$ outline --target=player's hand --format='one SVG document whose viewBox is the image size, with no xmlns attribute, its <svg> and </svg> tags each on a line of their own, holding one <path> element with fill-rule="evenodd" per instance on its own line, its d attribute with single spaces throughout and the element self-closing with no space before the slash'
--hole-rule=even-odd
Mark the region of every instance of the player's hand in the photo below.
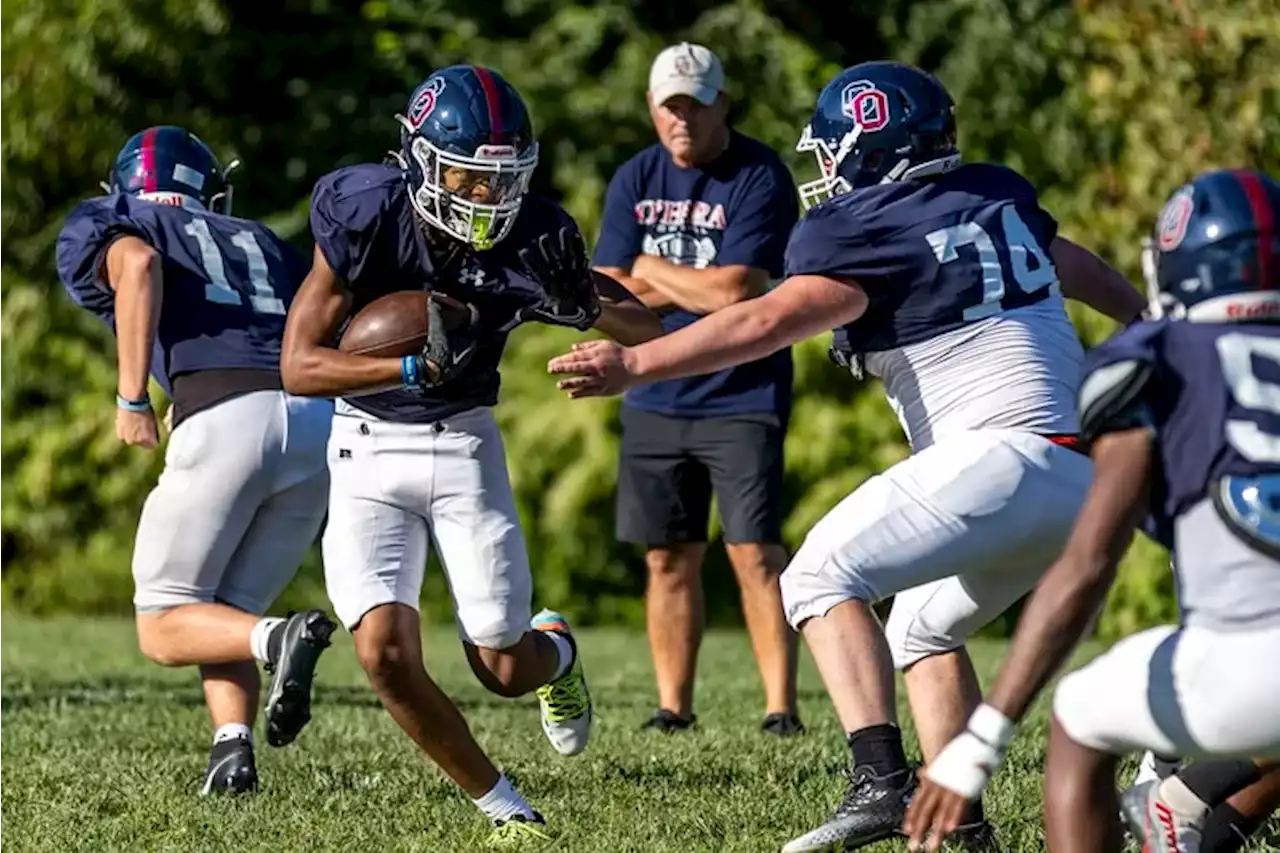
<svg viewBox="0 0 1280 853">
<path fill-rule="evenodd" d="M 548 372 L 554 375 L 566 375 L 571 378 L 558 380 L 557 387 L 561 390 L 567 391 L 570 398 L 609 396 L 620 394 L 635 383 L 634 358 L 631 350 L 612 341 L 594 340 L 574 344 L 570 352 L 552 359 L 548 365 Z"/>
<path fill-rule="evenodd" d="M 940 850 L 944 838 L 958 827 L 971 803 L 978 799 L 1001 762 L 1003 751 L 966 730 L 951 741 L 920 774 L 920 785 L 913 797 L 907 812 L 903 829 L 908 838 L 908 850 Z"/>
<path fill-rule="evenodd" d="M 595 289 L 585 244 L 581 234 L 576 228 L 562 227 L 555 232 L 541 235 L 534 246 L 522 248 L 518 253 L 521 262 L 529 276 L 540 286 L 547 298 L 542 304 L 525 309 L 522 313 L 523 318 L 559 325 L 569 326 L 584 331 L 591 328 L 599 317 L 601 309 Z"/>
<path fill-rule="evenodd" d="M 159 444 L 158 429 L 154 413 L 151 409 L 139 412 L 117 407 L 116 428 L 117 437 L 124 443 L 131 446 L 139 446 L 149 449 L 155 448 Z"/>
<path fill-rule="evenodd" d="M 427 340 L 419 356 L 419 375 L 423 389 L 432 388 L 451 380 L 466 368 L 477 350 L 479 343 L 478 313 L 474 305 L 460 302 L 444 294 L 432 292 L 428 304 L 428 331 Z M 460 316 L 465 308 L 470 315 L 470 320 L 451 329 L 441 306 L 450 307 L 452 317 Z"/>
</svg>

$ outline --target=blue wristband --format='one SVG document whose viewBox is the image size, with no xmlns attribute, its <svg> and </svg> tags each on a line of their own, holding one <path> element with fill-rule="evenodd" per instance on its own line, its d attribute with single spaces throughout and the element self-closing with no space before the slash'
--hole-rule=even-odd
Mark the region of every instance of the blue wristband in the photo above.
<svg viewBox="0 0 1280 853">
<path fill-rule="evenodd" d="M 402 383 L 405 390 L 416 391 L 420 390 L 421 386 L 420 382 L 417 356 L 413 355 L 407 355 L 402 358 L 401 366 L 402 378 Z"/>
<path fill-rule="evenodd" d="M 116 397 L 117 406 L 128 411 L 135 412 L 145 412 L 153 410 L 148 394 L 144 392 L 143 396 L 137 400 L 128 400 L 118 393 Z"/>
</svg>

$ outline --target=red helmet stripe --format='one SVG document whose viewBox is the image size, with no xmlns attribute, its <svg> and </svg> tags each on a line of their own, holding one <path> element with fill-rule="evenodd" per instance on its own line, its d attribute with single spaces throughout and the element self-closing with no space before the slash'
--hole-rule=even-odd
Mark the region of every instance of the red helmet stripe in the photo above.
<svg viewBox="0 0 1280 853">
<path fill-rule="evenodd" d="M 483 93 L 486 103 L 490 128 L 490 144 L 501 144 L 501 129 L 500 95 L 496 84 L 490 72 L 485 68 L 478 66 L 473 66 L 477 77 L 481 84 Z"/>
<path fill-rule="evenodd" d="M 1256 174 L 1241 170 L 1234 173 L 1243 190 L 1249 205 L 1258 234 L 1256 250 L 1260 289 L 1276 289 L 1271 268 L 1271 248 L 1276 238 L 1274 215 L 1261 182 Z"/>
<path fill-rule="evenodd" d="M 140 149 L 141 165 L 144 172 L 143 192 L 153 192 L 157 190 L 157 174 L 155 162 L 155 143 L 158 132 L 158 127 L 152 127 L 144 131 Z"/>
</svg>

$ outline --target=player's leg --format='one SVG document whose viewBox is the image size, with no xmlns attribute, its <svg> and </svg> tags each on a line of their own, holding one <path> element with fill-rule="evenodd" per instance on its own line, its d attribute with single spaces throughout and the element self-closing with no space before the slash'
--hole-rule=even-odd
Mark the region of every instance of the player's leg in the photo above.
<svg viewBox="0 0 1280 853">
<path fill-rule="evenodd" d="M 508 475 L 503 441 L 490 409 L 479 408 L 451 417 L 433 435 L 434 480 L 430 515 L 431 531 L 449 582 L 459 628 L 469 662 L 482 685 L 501 696 L 516 697 L 537 690 L 545 734 L 560 754 L 574 755 L 587 746 L 593 716 L 577 643 L 564 618 L 548 610 L 531 617 L 532 581 L 526 548 Z"/>
<path fill-rule="evenodd" d="M 169 441 L 165 472 L 144 505 L 133 562 L 139 645 L 148 658 L 165 665 L 199 665 L 216 737 L 204 790 L 249 791 L 257 785 L 248 735 L 256 714 L 259 680 L 254 658 L 266 661 L 266 638 L 282 634 L 282 625 L 218 599 L 218 589 L 238 547 L 270 489 L 270 476 L 263 463 L 281 426 L 273 392 L 259 392 L 227 400 L 182 422 Z M 235 745 L 236 755 L 219 755 L 218 743 Z"/>
<path fill-rule="evenodd" d="M 691 449 L 709 471 L 721 516 L 726 547 L 740 589 L 744 617 L 766 695 L 764 731 L 782 736 L 804 732 L 796 711 L 797 635 L 786 621 L 782 606 L 779 578 L 788 559 L 781 535 L 784 424 L 776 414 L 704 419 L 691 424 Z"/>
<path fill-rule="evenodd" d="M 231 559 L 218 590 L 218 599 L 250 613 L 263 614 L 291 581 L 319 531 L 327 510 L 329 481 L 326 456 L 332 410 L 329 401 L 294 397 L 281 393 L 277 396 L 285 427 L 267 466 L 272 475 L 272 493 L 262 504 Z M 320 609 L 277 620 L 282 627 L 275 643 L 265 644 L 266 667 L 272 675 L 265 711 L 268 742 L 275 747 L 290 744 L 310 719 L 311 688 L 317 662 L 336 626 Z M 259 632 L 258 643 L 268 639 L 271 633 Z"/>
<path fill-rule="evenodd" d="M 377 697 L 403 731 L 494 821 L 536 814 L 499 772 L 477 743 L 457 708 L 428 675 L 422 659 L 420 618 L 417 611 L 429 537 L 425 516 L 404 507 L 411 503 L 420 503 L 424 514 L 429 504 L 433 467 L 430 427 L 335 416 L 328 454 L 330 471 L 329 516 L 321 542 L 327 588 L 338 618 L 352 632 L 357 657 Z"/>
<path fill-rule="evenodd" d="M 1063 732 L 1083 747 L 1116 755 L 1147 748 L 1161 754 L 1235 756 L 1267 755 L 1280 747 L 1280 720 L 1258 709 L 1270 707 L 1280 692 L 1280 674 L 1258 669 L 1250 663 L 1280 653 L 1280 627 L 1254 631 L 1213 632 L 1192 626 L 1180 630 L 1170 626 L 1139 633 L 1115 645 L 1108 653 L 1062 679 L 1054 695 L 1054 714 Z M 1132 801 L 1138 792 L 1126 793 L 1126 817 L 1138 837 L 1145 837 L 1155 850 L 1197 849 L 1209 807 L 1174 775 L 1158 785 L 1148 782 L 1136 807 Z"/>
<path fill-rule="evenodd" d="M 1117 757 L 1108 751 L 1087 747 L 1068 737 L 1056 717 L 1052 724 L 1045 767 L 1044 802 L 1047 850 L 1055 853 L 1119 853 L 1123 841 L 1116 816 L 1116 795 L 1114 785 Z"/>
<path fill-rule="evenodd" d="M 1205 823 L 1201 847 L 1202 853 L 1237 853 L 1245 848 L 1250 836 L 1266 822 L 1270 816 L 1280 808 L 1280 767 L 1266 771 L 1261 779 L 1243 790 L 1233 795 L 1224 803 L 1215 808 Z"/>
<path fill-rule="evenodd" d="M 1028 571 L 1025 555 L 1044 535 L 1039 520 L 1059 509 L 1059 501 L 1044 496 L 1045 456 L 1063 450 L 1036 436 L 998 431 L 979 431 L 950 436 L 864 483 L 815 526 L 782 577 L 783 598 L 791 624 L 800 626 L 848 735 L 856 774 L 846 800 L 829 823 L 787 845 L 788 852 L 817 849 L 837 838 L 855 847 L 897 832 L 916 781 L 908 767 L 893 711 L 893 653 L 868 603 L 980 567 L 1000 578 L 998 588 L 1020 585 L 1025 593 L 1038 575 Z M 927 654 L 958 648 L 964 640 L 917 630 Z M 951 705 L 962 705 L 965 698 L 950 698 Z M 1085 469 L 1079 478 L 1083 485 L 1089 477 Z"/>
<path fill-rule="evenodd" d="M 619 460 L 616 515 L 617 539 L 646 547 L 646 624 L 658 695 L 658 711 L 644 726 L 667 733 L 689 728 L 696 719 L 693 709 L 696 664 L 705 616 L 701 571 L 706 542 L 711 496 L 708 470 L 685 451 L 690 422 L 623 407 L 621 412 L 622 438 Z"/>
</svg>

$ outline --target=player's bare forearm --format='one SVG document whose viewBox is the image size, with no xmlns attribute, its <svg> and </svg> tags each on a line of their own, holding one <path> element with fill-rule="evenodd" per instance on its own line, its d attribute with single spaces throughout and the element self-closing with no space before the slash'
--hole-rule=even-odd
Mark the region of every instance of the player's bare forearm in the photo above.
<svg viewBox="0 0 1280 853">
<path fill-rule="evenodd" d="M 648 282 L 631 274 L 626 270 L 616 267 L 595 267 L 596 271 L 612 278 L 625 288 L 631 295 L 649 309 L 660 312 L 670 309 L 680 307 L 677 303 L 665 294 L 657 290 Z"/>
<path fill-rule="evenodd" d="M 697 269 L 681 266 L 655 256 L 642 254 L 635 259 L 630 274 L 643 280 L 684 309 L 699 314 L 709 314 L 765 292 L 768 276 L 765 271 L 743 265 L 731 265 Z"/>
<path fill-rule="evenodd" d="M 1056 237 L 1050 246 L 1050 253 L 1057 269 L 1064 296 L 1084 303 L 1121 324 L 1126 324 L 1137 317 L 1146 307 L 1146 299 L 1125 277 L 1092 252 L 1065 238 Z"/>
<path fill-rule="evenodd" d="M 130 400 L 140 399 L 147 390 L 151 356 L 161 313 L 163 295 L 161 258 L 155 249 L 137 237 L 128 236 L 116 240 L 107 251 L 106 262 L 108 284 L 115 293 L 115 315 L 118 358 L 118 394 Z"/>
<path fill-rule="evenodd" d="M 295 395 L 323 397 L 356 396 L 402 387 L 401 362 L 399 358 L 373 357 L 341 352 L 332 346 L 338 329 L 349 314 L 352 301 L 350 291 L 329 267 L 321 252 L 316 248 L 312 269 L 301 286 L 289 310 L 282 346 L 281 377 L 285 390 Z"/>
<path fill-rule="evenodd" d="M 621 283 L 607 274 L 597 271 L 593 277 L 601 309 L 601 313 L 595 323 L 594 328 L 621 344 L 629 346 L 638 344 L 662 335 L 664 331 L 660 319 Z"/>
<path fill-rule="evenodd" d="M 1104 601 L 1115 575 L 1116 567 L 1129 544 L 1147 506 L 1152 447 L 1150 432 L 1144 427 L 1104 435 L 1094 444 L 1095 475 L 1064 552 L 1040 582 L 1023 612 L 1008 655 L 986 701 L 1012 720 L 1020 719 L 1039 692 L 1067 659 Z"/>
<path fill-rule="evenodd" d="M 865 311 L 867 304 L 865 293 L 853 283 L 839 281 L 822 276 L 794 276 L 763 296 L 730 305 L 681 329 L 634 348 L 635 380 L 645 382 L 705 374 L 765 357 L 781 349 L 854 320 Z"/>
</svg>

